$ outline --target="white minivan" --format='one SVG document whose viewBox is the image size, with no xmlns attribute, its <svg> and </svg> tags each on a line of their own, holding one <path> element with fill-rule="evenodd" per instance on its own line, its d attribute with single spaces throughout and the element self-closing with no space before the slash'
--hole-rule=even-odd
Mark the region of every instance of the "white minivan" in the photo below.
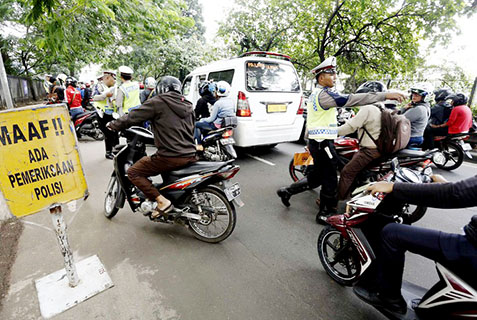
<svg viewBox="0 0 477 320">
<path fill-rule="evenodd" d="M 214 62 L 202 67 L 197 68 L 186 77 L 183 83 L 183 95 L 196 106 L 197 101 L 200 97 L 198 90 L 201 82 L 206 80 L 227 81 L 231 86 L 231 95 L 236 102 L 236 113 L 238 120 L 238 125 L 234 132 L 234 136 L 237 146 L 244 147 L 263 145 L 273 145 L 278 143 L 298 140 L 302 130 L 304 122 L 303 113 L 305 106 L 299 79 L 296 71 L 288 56 L 276 53 L 262 52 L 248 52 L 236 58 Z"/>
</svg>

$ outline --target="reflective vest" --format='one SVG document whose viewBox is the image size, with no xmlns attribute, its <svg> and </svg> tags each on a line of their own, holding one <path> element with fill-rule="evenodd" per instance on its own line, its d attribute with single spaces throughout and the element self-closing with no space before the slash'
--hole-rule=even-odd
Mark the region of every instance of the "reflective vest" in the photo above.
<svg viewBox="0 0 477 320">
<path fill-rule="evenodd" d="M 138 83 L 136 82 L 131 82 L 129 81 L 124 83 L 118 88 L 122 91 L 123 95 L 123 106 L 122 106 L 124 115 L 125 114 L 127 113 L 131 110 L 141 105 L 139 96 L 140 94 L 140 88 Z"/>
<path fill-rule="evenodd" d="M 323 140 L 328 139 L 332 140 L 336 139 L 338 135 L 337 122 L 337 115 L 336 108 L 330 108 L 326 110 L 319 103 L 319 96 L 323 90 L 323 88 L 317 88 L 311 95 L 307 103 L 307 123 L 308 135 L 309 139 L 319 140 Z"/>
<path fill-rule="evenodd" d="M 111 102 L 110 102 L 108 97 L 107 96 L 104 100 L 94 101 L 93 100 L 93 105 L 97 108 L 101 109 L 105 114 L 113 114 L 111 113 L 115 112 L 115 108 Z M 98 84 L 98 86 L 101 85 L 103 89 L 103 91 L 99 93 L 101 94 L 110 89 L 103 84 Z M 97 90 L 98 92 L 100 91 L 98 90 Z"/>
</svg>

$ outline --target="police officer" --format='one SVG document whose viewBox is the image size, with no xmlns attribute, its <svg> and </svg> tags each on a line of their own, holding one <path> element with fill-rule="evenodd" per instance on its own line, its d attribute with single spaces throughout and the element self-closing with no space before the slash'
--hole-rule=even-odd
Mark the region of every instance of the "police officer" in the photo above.
<svg viewBox="0 0 477 320">
<path fill-rule="evenodd" d="M 129 67 L 125 66 L 119 66 L 119 72 L 122 83 L 119 87 L 116 94 L 116 104 L 119 115 L 122 116 L 128 113 L 133 109 L 138 107 L 141 105 L 140 98 L 140 88 L 138 82 L 132 81 L 133 70 Z"/>
<path fill-rule="evenodd" d="M 315 188 L 321 185 L 319 211 L 316 217 L 317 223 L 325 223 L 327 217 L 336 212 L 337 200 L 336 196 L 338 160 L 333 141 L 337 138 L 337 107 L 352 107 L 370 104 L 388 99 L 402 101 L 405 97 L 399 93 L 389 93 L 379 92 L 344 95 L 333 90 L 336 80 L 336 57 L 329 57 L 311 71 L 315 76 L 317 84 L 307 103 L 307 127 L 309 142 L 308 146 L 314 161 L 313 169 L 306 178 L 300 180 L 287 187 L 280 188 L 277 193 L 284 205 L 288 207 L 291 195 Z"/>
<path fill-rule="evenodd" d="M 113 152 L 112 154 L 113 147 L 119 144 L 119 140 L 118 133 L 105 128 L 107 123 L 114 120 L 112 115 L 116 110 L 112 100 L 114 94 L 116 81 L 115 78 L 116 75 L 114 71 L 105 70 L 100 78 L 101 79 L 96 86 L 94 91 L 93 102 L 94 107 L 100 110 L 102 115 L 99 120 L 103 134 L 105 135 L 105 151 L 106 149 L 105 157 L 108 159 L 113 159 Z"/>
</svg>

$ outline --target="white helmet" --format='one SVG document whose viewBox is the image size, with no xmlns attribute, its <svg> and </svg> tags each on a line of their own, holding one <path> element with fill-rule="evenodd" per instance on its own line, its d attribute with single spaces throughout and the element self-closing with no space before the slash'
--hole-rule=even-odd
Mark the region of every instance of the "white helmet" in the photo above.
<svg viewBox="0 0 477 320">
<path fill-rule="evenodd" d="M 133 74 L 133 69 L 129 68 L 131 67 L 125 66 L 120 66 L 118 69 L 118 70 L 120 74 L 131 75 Z"/>
<path fill-rule="evenodd" d="M 224 97 L 228 96 L 230 93 L 231 87 L 229 83 L 225 81 L 218 81 L 216 87 L 216 92 L 217 96 Z"/>
<path fill-rule="evenodd" d="M 147 78 L 146 78 L 144 83 L 146 88 L 150 89 L 154 89 L 156 86 L 156 81 L 153 77 L 149 77 Z"/>
<path fill-rule="evenodd" d="M 59 79 L 61 84 L 64 85 L 67 77 L 65 74 L 61 73 L 59 74 L 58 74 L 56 78 Z"/>
</svg>

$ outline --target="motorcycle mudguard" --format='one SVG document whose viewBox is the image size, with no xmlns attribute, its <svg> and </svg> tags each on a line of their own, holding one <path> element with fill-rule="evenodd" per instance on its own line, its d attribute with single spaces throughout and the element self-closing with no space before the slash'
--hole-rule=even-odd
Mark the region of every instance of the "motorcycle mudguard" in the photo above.
<svg viewBox="0 0 477 320">
<path fill-rule="evenodd" d="M 235 150 L 233 146 L 234 145 L 225 145 L 224 148 L 226 152 L 231 158 L 236 159 L 237 157 L 236 151 Z"/>
</svg>

